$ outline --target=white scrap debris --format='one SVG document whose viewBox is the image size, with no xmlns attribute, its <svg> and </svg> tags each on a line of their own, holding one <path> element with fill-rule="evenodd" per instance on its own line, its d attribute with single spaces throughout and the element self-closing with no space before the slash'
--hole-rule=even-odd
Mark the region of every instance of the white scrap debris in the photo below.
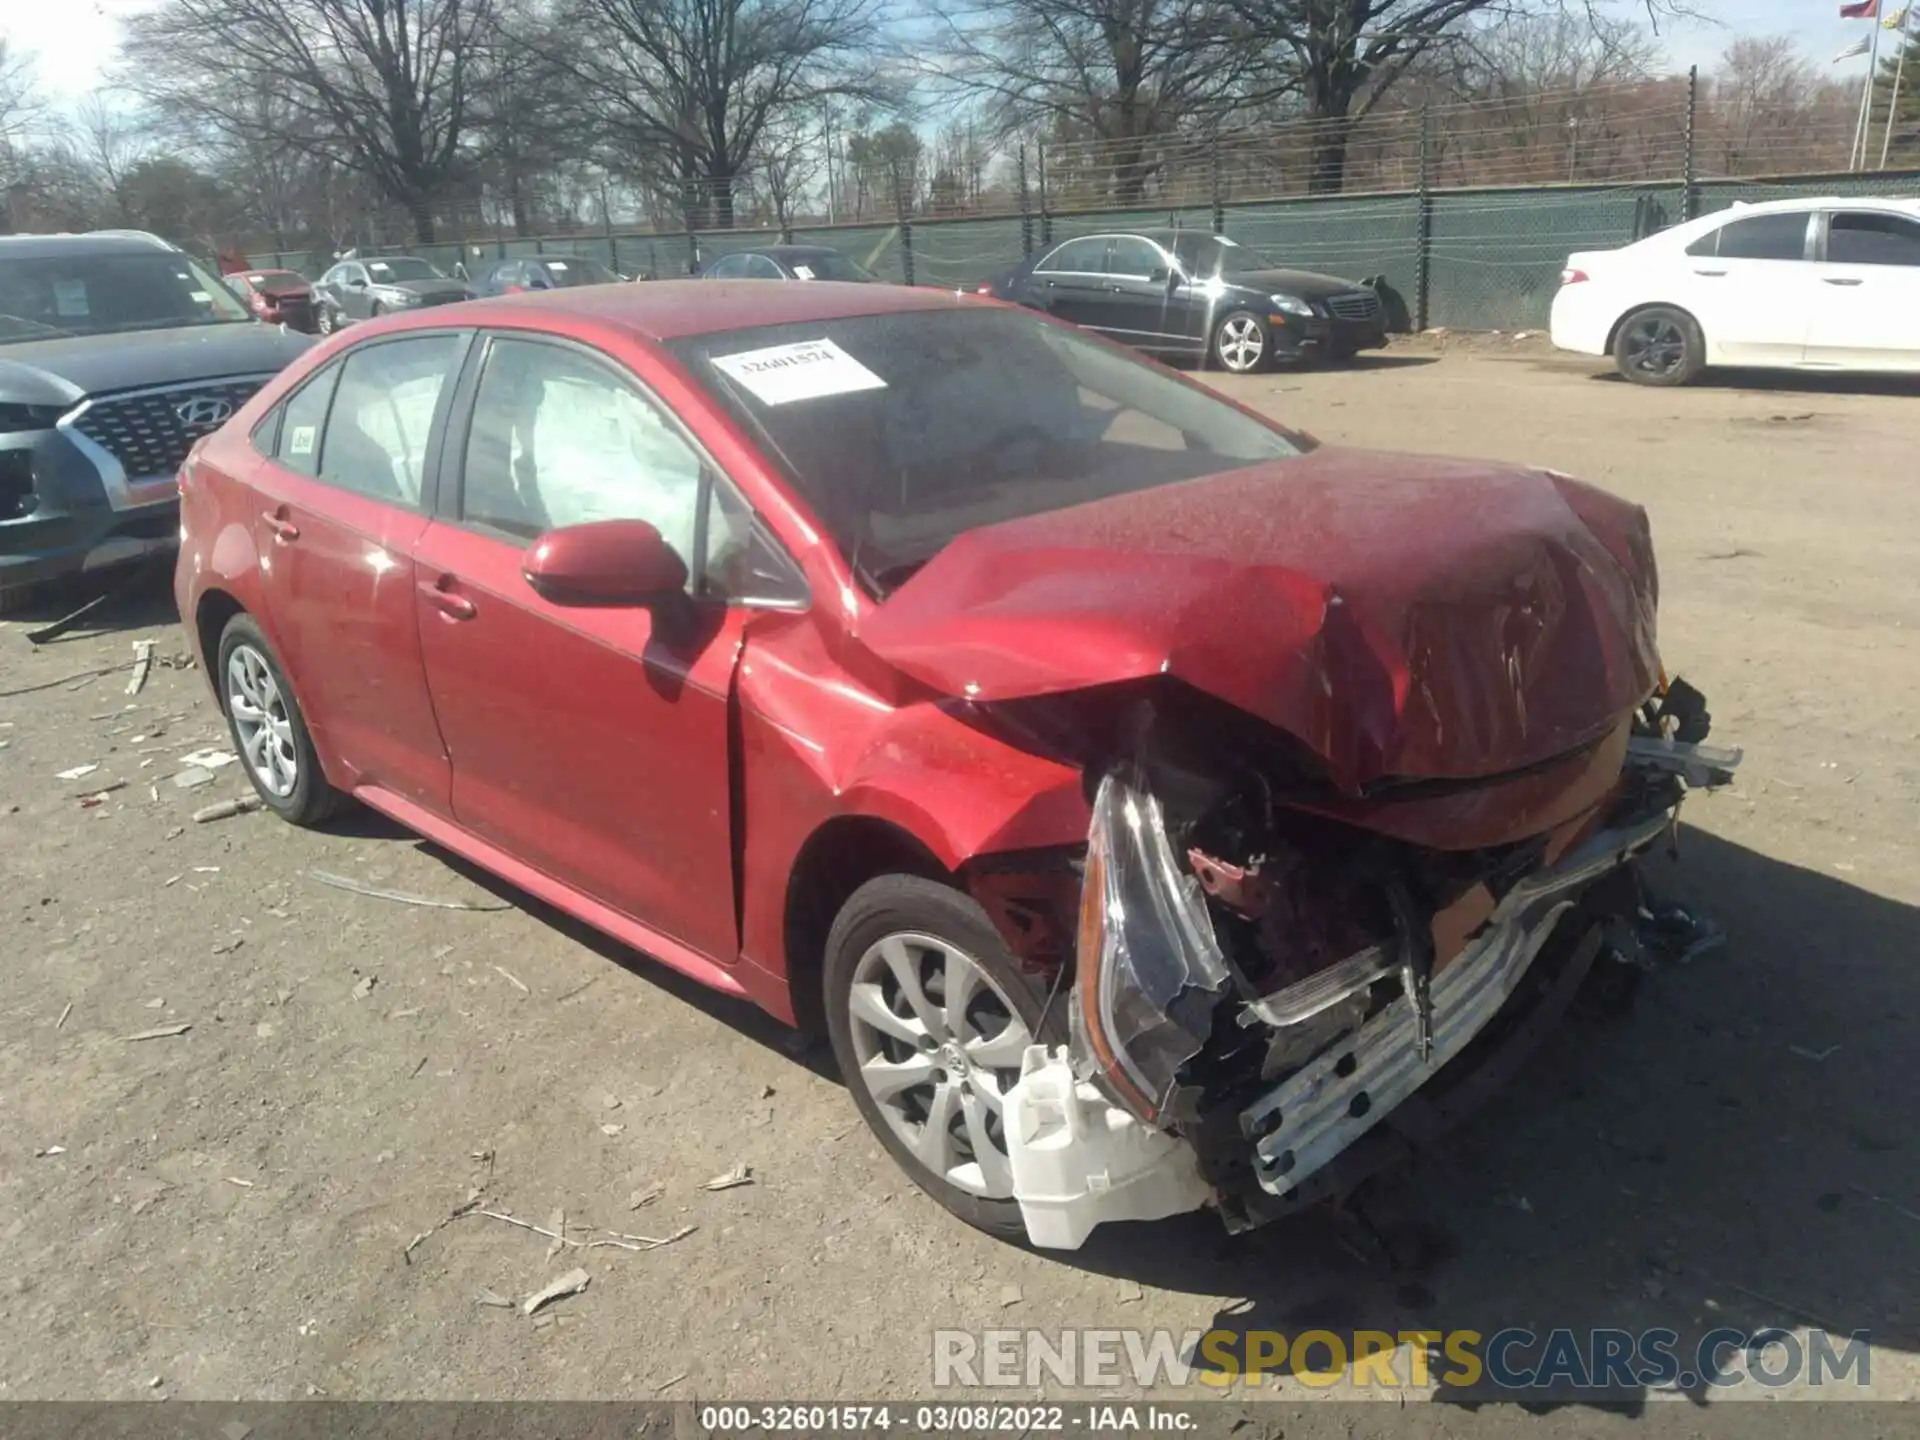
<svg viewBox="0 0 1920 1440">
<path fill-rule="evenodd" d="M 232 752 L 217 748 L 205 748 L 181 757 L 179 763 L 186 766 L 194 766 L 209 770 L 217 770 L 237 761 L 237 756 Z"/>
<path fill-rule="evenodd" d="M 97 762 L 83 765 L 76 766 L 58 773 L 56 778 L 68 781 L 77 780 L 95 772 L 100 768 Z"/>
<path fill-rule="evenodd" d="M 740 1164 L 704 1183 L 703 1188 L 709 1191 L 719 1191 L 754 1184 L 749 1166 Z"/>
<path fill-rule="evenodd" d="M 1020 1079 L 1005 1097 L 1006 1134 L 1015 1195 L 1032 1244 L 1047 1249 L 1078 1249 L 1097 1225 L 1106 1221 L 1157 1219 L 1198 1208 L 1212 1197 L 1190 1143 L 1146 1126 L 1128 1113 L 1110 1105 L 1092 1084 L 1076 1081 L 1064 1045 L 1050 1058 L 1044 1045 L 1030 1045 L 1023 1055 Z"/>
<path fill-rule="evenodd" d="M 125 693 L 130 696 L 138 693 L 144 687 L 151 669 L 154 640 L 148 639 L 132 642 L 135 655 L 135 659 Z"/>
<path fill-rule="evenodd" d="M 585 1269 L 577 1268 L 558 1277 L 526 1298 L 522 1303 L 523 1314 L 530 1316 L 552 1301 L 582 1292 L 589 1286 L 591 1277 Z"/>
</svg>

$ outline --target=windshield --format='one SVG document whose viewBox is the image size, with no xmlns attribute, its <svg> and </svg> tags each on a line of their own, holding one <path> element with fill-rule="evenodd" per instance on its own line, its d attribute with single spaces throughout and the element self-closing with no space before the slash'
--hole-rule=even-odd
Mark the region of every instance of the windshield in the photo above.
<svg viewBox="0 0 1920 1440">
<path fill-rule="evenodd" d="M 1299 454 L 1288 436 L 1198 388 L 1073 331 L 1016 310 L 967 309 L 906 312 L 766 327 L 684 338 L 671 346 L 704 385 L 753 428 L 786 466 L 796 488 L 874 594 L 884 595 L 964 530 Z"/>
<path fill-rule="evenodd" d="M 17 258 L 0 257 L 0 344 L 34 339 L 225 323 L 255 323 L 245 307 L 219 279 L 183 253 L 158 250 L 127 253 L 88 253 L 78 249 L 68 253 Z"/>
<path fill-rule="evenodd" d="M 877 277 L 857 263 L 835 251 L 825 250 L 816 252 L 801 252 L 788 255 L 786 259 L 788 267 L 798 278 L 830 281 L 868 283 L 876 282 Z"/>
<path fill-rule="evenodd" d="M 556 286 L 567 287 L 619 282 L 619 277 L 606 266 L 594 260 L 576 257 L 549 258 L 542 262 Z"/>
<path fill-rule="evenodd" d="M 1272 263 L 1251 249 L 1224 238 L 1195 234 L 1178 236 L 1172 244 L 1175 252 L 1187 274 L 1201 278 L 1254 272 L 1276 268 Z"/>
<path fill-rule="evenodd" d="M 365 262 L 369 275 L 375 284 L 384 284 L 405 281 L 443 279 L 448 278 L 428 261 L 410 257 L 399 257 L 390 259 L 370 260 Z"/>
</svg>

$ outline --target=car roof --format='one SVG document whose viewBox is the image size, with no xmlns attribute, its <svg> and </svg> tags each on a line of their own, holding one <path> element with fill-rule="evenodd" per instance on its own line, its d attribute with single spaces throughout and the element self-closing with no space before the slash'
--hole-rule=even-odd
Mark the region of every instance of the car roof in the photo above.
<svg viewBox="0 0 1920 1440">
<path fill-rule="evenodd" d="M 36 234 L 0 236 L 0 258 L 43 258 L 60 255 L 111 255 L 165 253 L 178 253 L 175 247 L 156 236 L 134 231 Z"/>
<path fill-rule="evenodd" d="M 524 323 L 528 312 L 546 312 L 614 326 L 653 341 L 668 341 L 698 335 L 765 326 L 825 321 L 869 315 L 976 308 L 977 302 L 937 289 L 844 282 L 815 282 L 804 285 L 777 286 L 751 281 L 674 280 L 615 287 L 572 288 L 480 300 L 466 308 L 475 323 L 486 324 L 485 315 L 499 314 Z"/>
<path fill-rule="evenodd" d="M 1886 209 L 1909 214 L 1920 213 L 1920 199 L 1888 196 L 1835 196 L 1801 197 L 1748 203 L 1738 202 L 1722 211 L 1710 212 L 1717 217 L 1732 213 L 1759 214 L 1832 208 L 1867 209 Z"/>
<path fill-rule="evenodd" d="M 811 245 L 782 243 L 765 247 L 758 250 L 744 253 L 758 253 L 776 256 L 786 256 L 797 257 L 840 254 L 834 248 L 824 245 Z"/>
</svg>

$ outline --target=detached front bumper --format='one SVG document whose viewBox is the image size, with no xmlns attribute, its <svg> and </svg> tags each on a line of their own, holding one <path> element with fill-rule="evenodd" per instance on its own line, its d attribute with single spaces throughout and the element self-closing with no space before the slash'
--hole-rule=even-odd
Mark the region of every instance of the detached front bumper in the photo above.
<svg viewBox="0 0 1920 1440">
<path fill-rule="evenodd" d="M 1135 770 L 1121 769 L 1104 779 L 1096 804 L 1084 885 L 1079 968 L 1072 994 L 1073 1047 L 1048 1060 L 1037 1051 L 1008 1098 L 1008 1134 L 1017 1192 L 1034 1244 L 1073 1249 L 1102 1220 L 1152 1218 L 1212 1202 L 1234 1230 L 1250 1227 L 1359 1182 L 1412 1134 L 1437 1132 L 1512 1072 L 1567 1003 L 1606 940 L 1600 923 L 1630 909 L 1638 884 L 1622 871 L 1670 830 L 1685 789 L 1725 783 L 1740 755 L 1665 739 L 1634 742 L 1615 807 L 1601 826 L 1505 886 L 1462 949 L 1429 968 L 1411 961 L 1421 944 L 1432 961 L 1428 917 L 1403 917 L 1400 949 L 1377 946 L 1271 995 L 1249 994 L 1215 938 L 1198 885 L 1176 862 L 1160 807 Z M 1225 1033 L 1254 1031 L 1291 1044 L 1306 1058 L 1273 1081 L 1196 1108 L 1191 1077 Z M 1048 1136 L 1045 1161 L 1023 1165 L 1023 1149 Z M 1342 1006 L 1365 1020 L 1323 1030 Z M 1553 962 L 1521 992 L 1537 959 L 1552 948 Z M 1445 1071 L 1433 1103 L 1410 1103 Z M 1046 1177 L 1023 1188 L 1022 1175 Z"/>
</svg>

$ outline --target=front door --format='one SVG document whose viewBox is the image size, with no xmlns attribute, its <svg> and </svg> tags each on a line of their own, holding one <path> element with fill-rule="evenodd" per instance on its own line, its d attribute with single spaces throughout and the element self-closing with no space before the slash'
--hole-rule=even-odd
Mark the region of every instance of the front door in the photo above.
<svg viewBox="0 0 1920 1440">
<path fill-rule="evenodd" d="M 420 626 L 429 687 L 452 761 L 454 814 L 462 826 L 566 884 L 718 961 L 736 958 L 728 740 L 728 702 L 744 613 L 715 602 L 702 584 L 697 535 L 713 555 L 744 525 L 744 513 L 676 422 L 617 366 L 582 347 L 535 339 L 494 337 L 452 431 L 447 457 L 459 457 L 459 476 L 418 545 Z M 659 607 L 558 605 L 535 594 L 521 573 L 527 546 L 547 529 L 611 518 L 646 519 L 689 561 L 689 594 Z"/>
<path fill-rule="evenodd" d="M 1678 260 L 1678 270 L 1670 279 L 1671 297 L 1697 317 L 1706 339 L 1709 359 L 1715 364 L 1798 365 L 1805 351 L 1807 319 L 1815 303 L 1818 286 L 1810 254 L 1812 211 L 1788 211 L 1738 218 L 1695 241 Z"/>
<path fill-rule="evenodd" d="M 363 345 L 320 371 L 285 403 L 274 454 L 260 465 L 252 481 L 262 503 L 255 530 L 269 626 L 309 724 L 347 773 L 331 777 L 342 786 L 379 785 L 444 816 L 449 808 L 450 770 L 427 692 L 415 613 L 413 546 L 429 523 L 422 490 L 429 444 L 466 342 L 465 334 L 441 333 Z"/>
<path fill-rule="evenodd" d="M 1188 301 L 1178 289 L 1173 262 L 1155 243 L 1141 236 L 1114 236 L 1106 258 L 1108 288 L 1100 306 L 1099 328 L 1119 340 L 1153 350 L 1198 344 L 1187 335 L 1186 313 Z"/>
<path fill-rule="evenodd" d="M 1836 210 L 1828 217 L 1823 254 L 1816 266 L 1820 282 L 1809 324 L 1806 359 L 1809 363 L 1865 370 L 1920 371 L 1920 220 L 1885 212 Z"/>
</svg>

